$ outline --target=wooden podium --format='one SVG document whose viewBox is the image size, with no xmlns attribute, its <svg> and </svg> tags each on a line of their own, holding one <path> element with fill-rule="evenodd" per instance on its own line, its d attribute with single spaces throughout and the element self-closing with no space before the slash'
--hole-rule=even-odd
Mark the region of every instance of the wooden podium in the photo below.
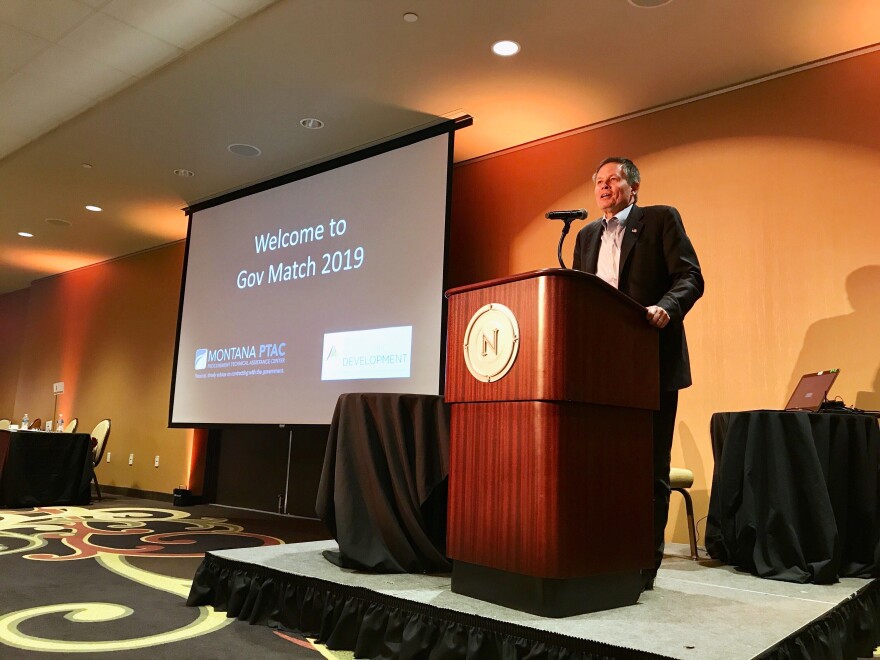
<svg viewBox="0 0 880 660">
<path fill-rule="evenodd" d="M 449 290 L 446 400 L 451 406 L 447 555 L 454 560 L 451 591 L 542 616 L 561 617 L 636 603 L 641 592 L 640 570 L 653 567 L 652 526 L 652 411 L 659 407 L 659 333 L 646 322 L 644 308 L 592 274 L 552 268 Z"/>
</svg>

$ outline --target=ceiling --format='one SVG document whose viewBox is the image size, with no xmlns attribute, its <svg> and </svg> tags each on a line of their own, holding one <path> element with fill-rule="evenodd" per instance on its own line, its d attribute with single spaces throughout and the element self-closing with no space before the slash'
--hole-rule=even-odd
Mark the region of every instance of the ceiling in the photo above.
<svg viewBox="0 0 880 660">
<path fill-rule="evenodd" d="M 533 140 L 719 90 L 809 63 L 875 48 L 880 40 L 880 3 L 869 0 L 473 0 L 0 0 L 0 294 L 26 287 L 36 279 L 185 238 L 183 206 L 432 122 L 440 116 L 472 115 L 475 123 L 456 136 L 456 161 L 467 160 Z M 492 42 L 510 38 L 523 45 L 520 54 L 504 59 L 490 52 Z M 262 152 L 259 157 L 238 156 L 227 149 L 230 144 L 256 145 Z M 301 118 L 320 118 L 326 125 L 318 131 L 301 127 Z M 189 169 L 195 176 L 176 177 L 174 169 Z M 102 207 L 101 213 L 84 210 L 87 203 Z M 408 11 L 419 16 L 414 23 L 403 19 Z"/>
</svg>

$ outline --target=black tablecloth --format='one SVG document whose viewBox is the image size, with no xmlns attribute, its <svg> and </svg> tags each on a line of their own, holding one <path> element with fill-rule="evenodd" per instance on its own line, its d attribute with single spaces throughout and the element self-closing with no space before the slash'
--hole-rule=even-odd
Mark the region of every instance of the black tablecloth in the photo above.
<svg viewBox="0 0 880 660">
<path fill-rule="evenodd" d="M 345 394 L 338 400 L 331 426 L 315 510 L 339 543 L 340 553 L 325 553 L 328 559 L 341 566 L 376 572 L 395 573 L 449 572 L 451 565 L 445 554 L 449 429 L 449 411 L 441 396 L 394 394 Z"/>
<path fill-rule="evenodd" d="M 765 578 L 798 582 L 833 583 L 839 576 L 880 577 L 880 430 L 877 419 L 865 415 L 772 411 L 716 413 L 710 423 L 715 464 L 706 531 L 706 548 L 711 556 Z"/>
<path fill-rule="evenodd" d="M 90 504 L 90 483 L 93 473 L 90 434 L 17 431 L 0 431 L 0 505 L 11 508 L 53 505 Z"/>
</svg>

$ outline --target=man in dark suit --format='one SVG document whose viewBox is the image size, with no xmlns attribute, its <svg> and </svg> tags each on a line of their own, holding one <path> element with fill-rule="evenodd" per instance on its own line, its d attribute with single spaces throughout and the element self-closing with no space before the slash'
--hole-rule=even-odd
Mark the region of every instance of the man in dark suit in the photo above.
<svg viewBox="0 0 880 660">
<path fill-rule="evenodd" d="M 660 329 L 660 409 L 653 417 L 654 540 L 655 546 L 654 569 L 643 574 L 645 589 L 652 589 L 654 578 L 662 560 L 670 492 L 669 474 L 671 449 L 679 390 L 691 385 L 690 365 L 683 323 L 683 318 L 703 292 L 704 284 L 697 256 L 677 210 L 669 206 L 638 207 L 636 203 L 640 185 L 640 173 L 634 163 L 627 158 L 611 157 L 602 161 L 593 176 L 595 197 L 604 217 L 589 224 L 578 233 L 574 256 L 574 268 L 597 275 L 647 308 L 647 323 Z M 627 356 L 621 353 L 620 360 L 626 360 Z"/>
</svg>

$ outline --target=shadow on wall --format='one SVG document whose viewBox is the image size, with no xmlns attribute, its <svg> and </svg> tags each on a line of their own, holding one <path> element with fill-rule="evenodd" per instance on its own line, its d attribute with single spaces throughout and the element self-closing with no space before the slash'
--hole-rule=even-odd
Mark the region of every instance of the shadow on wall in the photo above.
<svg viewBox="0 0 880 660">
<path fill-rule="evenodd" d="M 846 291 L 853 313 L 820 320 L 812 324 L 807 330 L 802 349 L 792 372 L 785 398 L 792 392 L 802 374 L 835 368 L 839 368 L 841 372 L 831 391 L 829 398 L 834 398 L 836 392 L 841 392 L 846 404 L 869 410 L 880 410 L 880 342 L 877 338 L 880 327 L 880 265 L 868 265 L 854 271 L 846 278 Z"/>
</svg>

